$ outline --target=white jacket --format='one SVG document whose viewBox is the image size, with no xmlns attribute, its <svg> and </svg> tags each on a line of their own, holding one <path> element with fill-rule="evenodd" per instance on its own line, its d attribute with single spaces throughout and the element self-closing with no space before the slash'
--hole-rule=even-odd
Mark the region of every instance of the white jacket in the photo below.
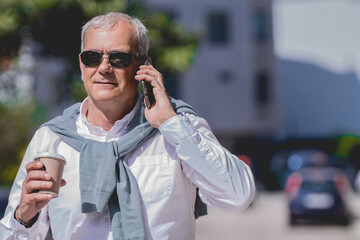
<svg viewBox="0 0 360 240">
<path fill-rule="evenodd" d="M 125 159 L 137 180 L 143 203 L 142 211 L 146 225 L 146 238 L 157 240 L 169 239 L 174 240 L 188 240 L 195 239 L 196 227 L 194 216 L 194 203 L 196 195 L 196 187 L 198 187 L 200 196 L 205 203 L 212 206 L 231 211 L 245 209 L 252 201 L 255 191 L 255 185 L 250 168 L 220 145 L 204 119 L 190 114 L 176 115 L 163 124 L 156 135 L 142 144 L 139 148 L 128 154 Z M 91 213 L 81 214 L 79 183 L 79 153 L 64 142 L 47 127 L 43 127 L 36 132 L 29 145 L 13 185 L 4 218 L 0 222 L 0 239 L 44 239 L 50 226 L 54 239 L 64 240 L 77 239 L 112 239 L 109 214 Z M 26 228 L 18 223 L 13 216 L 20 199 L 22 183 L 26 176 L 25 165 L 33 160 L 34 156 L 42 152 L 53 152 L 63 155 L 67 160 L 63 176 L 67 183 L 60 191 L 59 197 L 54 199 L 40 212 L 40 216 L 36 223 L 30 228 Z M 100 141 L 110 141 L 118 139 L 125 133 L 126 125 L 136 112 L 139 107 L 140 101 L 132 112 L 121 120 L 117 121 L 112 129 L 108 132 L 89 124 L 83 114 L 77 116 L 76 126 L 80 135 Z M 85 100 L 82 106 L 82 114 L 86 111 L 87 105 Z"/>
</svg>

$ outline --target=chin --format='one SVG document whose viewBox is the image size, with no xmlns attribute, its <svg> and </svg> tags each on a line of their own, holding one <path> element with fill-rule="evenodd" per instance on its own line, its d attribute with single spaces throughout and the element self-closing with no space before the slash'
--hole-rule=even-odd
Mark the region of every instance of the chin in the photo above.
<svg viewBox="0 0 360 240">
<path fill-rule="evenodd" d="M 93 100 L 96 102 L 103 103 L 113 103 L 117 102 L 117 103 L 121 102 L 124 103 L 128 101 L 132 101 L 133 100 L 135 95 L 121 94 L 117 94 L 117 95 L 109 93 L 110 92 L 103 92 L 103 93 L 93 96 Z"/>
<path fill-rule="evenodd" d="M 95 102 L 104 103 L 108 103 L 120 101 L 121 98 L 119 97 L 103 96 L 99 96 L 94 98 L 93 98 Z"/>
<path fill-rule="evenodd" d="M 127 90 L 118 88 L 116 89 L 110 87 L 108 88 L 104 87 L 100 88 L 95 89 L 91 89 L 94 91 L 90 91 L 89 97 L 90 96 L 93 100 L 95 102 L 118 102 L 122 102 L 133 101 L 134 98 L 137 94 L 137 87 L 133 89 L 128 88 L 126 89 Z"/>
</svg>

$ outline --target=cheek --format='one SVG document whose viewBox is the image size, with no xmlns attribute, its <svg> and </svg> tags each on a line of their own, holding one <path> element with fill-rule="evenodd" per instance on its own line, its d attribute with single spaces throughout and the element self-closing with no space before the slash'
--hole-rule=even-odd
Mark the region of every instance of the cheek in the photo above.
<svg viewBox="0 0 360 240">
<path fill-rule="evenodd" d="M 117 79 L 121 81 L 123 85 L 130 86 L 128 85 L 133 85 L 136 80 L 134 78 L 134 73 L 133 69 L 129 69 L 125 71 L 121 71 L 115 72 L 116 76 Z"/>
<path fill-rule="evenodd" d="M 89 68 L 82 68 L 81 71 L 81 78 L 84 83 L 89 82 L 93 75 L 95 74 L 96 70 Z"/>
<path fill-rule="evenodd" d="M 132 73 L 131 75 L 130 73 L 127 79 L 129 79 L 127 83 L 127 85 L 131 87 L 133 89 L 137 89 L 138 84 L 138 80 L 137 82 L 134 77 L 135 75 Z"/>
</svg>

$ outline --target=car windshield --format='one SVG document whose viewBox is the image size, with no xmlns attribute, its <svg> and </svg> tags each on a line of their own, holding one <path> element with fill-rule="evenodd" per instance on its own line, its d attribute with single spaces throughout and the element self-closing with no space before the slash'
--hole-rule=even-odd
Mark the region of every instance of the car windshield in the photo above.
<svg viewBox="0 0 360 240">
<path fill-rule="evenodd" d="M 301 186 L 301 189 L 306 190 L 319 191 L 323 191 L 327 192 L 328 191 L 332 191 L 334 190 L 334 186 L 332 182 L 330 181 L 315 181 L 317 182 L 311 181 L 304 181 Z"/>
</svg>

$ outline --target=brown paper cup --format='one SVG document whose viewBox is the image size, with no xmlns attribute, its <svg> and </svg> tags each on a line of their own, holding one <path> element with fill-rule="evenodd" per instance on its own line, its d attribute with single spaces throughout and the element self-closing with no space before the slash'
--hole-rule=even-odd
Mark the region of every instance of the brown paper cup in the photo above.
<svg viewBox="0 0 360 240">
<path fill-rule="evenodd" d="M 49 173 L 51 177 L 51 180 L 50 180 L 53 184 L 51 188 L 46 190 L 40 190 L 37 192 L 42 193 L 47 193 L 51 194 L 55 197 L 54 198 L 58 196 L 64 167 L 66 163 L 66 160 L 62 155 L 54 153 L 42 153 L 37 155 L 34 159 L 36 161 L 41 161 L 44 165 L 43 169 L 40 169 Z"/>
</svg>

